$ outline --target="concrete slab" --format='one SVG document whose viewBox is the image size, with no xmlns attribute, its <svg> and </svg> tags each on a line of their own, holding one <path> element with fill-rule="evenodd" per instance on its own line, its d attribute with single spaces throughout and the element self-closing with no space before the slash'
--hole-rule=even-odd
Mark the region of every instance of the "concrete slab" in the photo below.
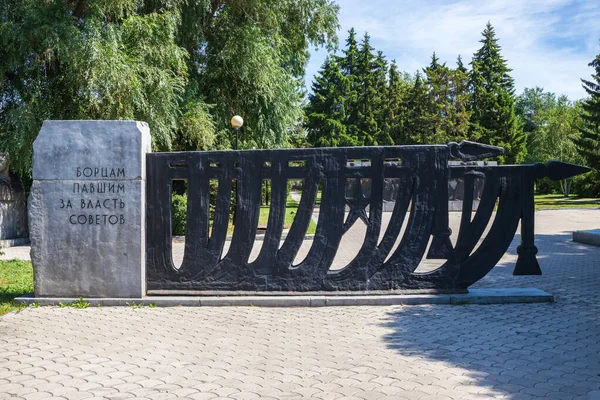
<svg viewBox="0 0 600 400">
<path fill-rule="evenodd" d="M 83 298 L 93 306 L 118 306 L 149 305 L 161 307 L 190 306 L 205 306 L 213 307 L 236 306 L 277 307 L 312 307 L 335 306 L 379 306 L 402 305 L 425 305 L 440 304 L 444 305 L 483 304 L 545 303 L 555 301 L 552 295 L 536 288 L 516 288 L 498 289 L 490 288 L 488 289 L 473 289 L 464 294 L 427 294 L 338 296 L 334 295 L 317 295 L 237 296 L 149 296 L 137 299 L 125 298 Z M 18 303 L 27 304 L 54 305 L 71 303 L 80 299 L 74 298 L 56 298 L 25 296 L 14 299 Z"/>
<path fill-rule="evenodd" d="M 582 230 L 573 232 L 573 241 L 596 246 L 600 246 L 600 229 L 593 229 L 591 230 Z"/>
</svg>

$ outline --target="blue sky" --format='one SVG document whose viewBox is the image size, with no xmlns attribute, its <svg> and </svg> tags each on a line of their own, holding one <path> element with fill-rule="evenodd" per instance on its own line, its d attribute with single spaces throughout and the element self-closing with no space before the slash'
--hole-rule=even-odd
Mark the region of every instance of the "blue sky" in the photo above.
<svg viewBox="0 0 600 400">
<path fill-rule="evenodd" d="M 503 55 L 512 71 L 518 95 L 526 87 L 542 86 L 546 91 L 567 95 L 572 101 L 586 96 L 580 84 L 580 78 L 589 78 L 593 71 L 587 64 L 600 52 L 600 0 L 411 0 L 338 0 L 340 29 L 338 33 L 342 49 L 349 29 L 354 26 L 360 38 L 368 31 L 372 45 L 377 50 L 382 50 L 388 60 L 395 59 L 400 70 L 413 73 L 428 64 L 433 52 L 451 67 L 460 53 L 466 65 L 470 62 L 473 54 L 480 46 L 481 32 L 488 20 L 494 26 Z M 306 82 L 309 89 L 313 78 L 322 65 L 327 53 L 325 49 L 313 50 L 307 70 Z"/>
</svg>

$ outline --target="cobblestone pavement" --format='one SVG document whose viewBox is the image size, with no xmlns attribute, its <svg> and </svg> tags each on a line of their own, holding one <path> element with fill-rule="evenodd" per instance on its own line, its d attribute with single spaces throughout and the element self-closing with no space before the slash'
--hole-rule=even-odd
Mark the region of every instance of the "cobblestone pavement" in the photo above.
<svg viewBox="0 0 600 400">
<path fill-rule="evenodd" d="M 536 232 L 543 277 L 512 277 L 517 237 L 501 264 L 476 287 L 537 287 L 555 294 L 554 304 L 299 308 L 97 308 L 81 309 L 50 307 L 32 308 L 0 319 L 0 397 L 29 399 L 56 398 L 75 399 L 92 398 L 285 399 L 291 398 L 336 399 L 476 399 L 499 398 L 522 399 L 595 399 L 600 387 L 600 248 L 570 242 L 570 230 L 600 227 L 600 210 L 538 212 Z"/>
</svg>

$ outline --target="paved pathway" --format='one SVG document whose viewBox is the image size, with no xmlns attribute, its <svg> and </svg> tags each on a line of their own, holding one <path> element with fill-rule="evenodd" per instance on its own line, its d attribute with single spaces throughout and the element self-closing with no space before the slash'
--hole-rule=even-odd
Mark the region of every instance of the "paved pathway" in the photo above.
<svg viewBox="0 0 600 400">
<path fill-rule="evenodd" d="M 570 242 L 570 230 L 600 227 L 600 210 L 538 212 L 536 231 L 543 277 L 512 277 L 517 240 L 497 268 L 476 287 L 537 287 L 555 294 L 556 303 L 531 305 L 292 308 L 91 308 L 82 310 L 52 307 L 34 308 L 0 319 L 0 398 L 38 399 L 55 397 L 68 399 L 103 398 L 274 399 L 303 398 L 324 399 L 478 399 L 499 398 L 522 399 L 600 399 L 600 248 Z"/>
</svg>

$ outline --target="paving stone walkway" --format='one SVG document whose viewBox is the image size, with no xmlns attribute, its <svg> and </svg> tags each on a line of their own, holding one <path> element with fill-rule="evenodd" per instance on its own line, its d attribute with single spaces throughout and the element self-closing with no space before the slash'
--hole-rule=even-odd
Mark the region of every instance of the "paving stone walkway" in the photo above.
<svg viewBox="0 0 600 400">
<path fill-rule="evenodd" d="M 556 295 L 554 304 L 376 307 L 276 308 L 95 308 L 81 309 L 50 307 L 32 308 L 0 318 L 0 398 L 34 399 L 51 398 L 75 399 L 92 398 L 118 399 L 135 398 L 160 399 L 180 398 L 195 399 L 394 399 L 600 399 L 600 248 L 571 242 L 570 230 L 600 227 L 600 210 L 578 211 L 545 211 L 537 213 L 537 242 L 543 277 L 512 277 L 518 236 L 499 266 L 476 287 L 537 287 Z"/>
</svg>

